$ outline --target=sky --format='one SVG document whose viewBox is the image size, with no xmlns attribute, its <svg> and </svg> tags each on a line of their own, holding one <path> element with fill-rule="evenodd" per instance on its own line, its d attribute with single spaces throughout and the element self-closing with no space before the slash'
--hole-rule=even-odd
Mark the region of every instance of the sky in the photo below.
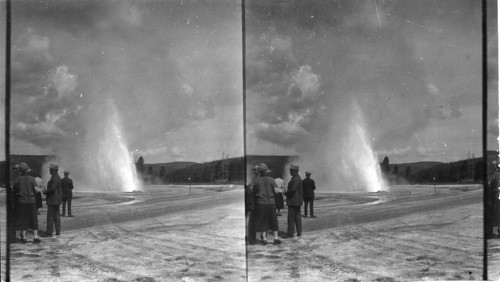
<svg viewBox="0 0 500 282">
<path fill-rule="evenodd" d="M 341 151 L 339 135 L 353 122 L 352 109 L 359 108 L 363 117 L 363 126 L 380 161 L 385 155 L 394 163 L 421 161 L 453 161 L 481 155 L 481 7 L 477 1 L 376 1 L 266 1 L 246 1 L 246 138 L 248 154 L 267 154 L 320 155 L 325 146 Z M 230 157 L 243 155 L 242 118 L 242 92 L 241 7 L 239 1 L 12 1 L 12 93 L 11 154 L 65 154 L 72 158 L 87 157 L 88 152 L 77 148 L 95 146 L 102 132 L 108 128 L 109 110 L 114 105 L 118 109 L 124 140 L 135 158 L 142 154 L 149 163 L 180 160 L 207 161 L 220 158 L 223 152 Z M 497 148 L 498 124 L 497 89 L 496 21 L 489 20 L 489 70 L 488 148 Z M 489 19 L 496 17 L 495 1 L 489 1 Z M 4 89 L 4 78 L 2 74 L 0 84 Z"/>
<path fill-rule="evenodd" d="M 340 160 L 352 142 L 362 142 L 347 138 L 354 125 L 360 125 L 380 163 L 386 155 L 392 163 L 430 161 L 449 162 L 482 156 L 481 2 L 465 0 L 441 1 L 428 0 L 416 1 L 272 1 L 249 0 L 247 4 L 246 27 L 246 74 L 247 154 L 293 154 L 302 158 L 302 163 L 319 166 L 326 165 L 334 159 Z M 491 130 L 499 127 L 497 118 L 490 125 Z M 494 133 L 488 135 L 490 144 L 495 143 Z M 496 60 L 495 55 L 490 55 L 490 62 Z"/>
<path fill-rule="evenodd" d="M 146 163 L 181 161 L 203 162 L 218 159 L 222 156 L 237 157 L 243 155 L 242 29 L 241 18 L 241 3 L 220 0 L 192 1 L 58 1 L 12 1 L 12 87 L 11 154 L 56 154 L 66 161 L 98 158 L 103 146 L 111 150 L 125 144 L 135 160 L 142 155 Z M 111 134 L 115 129 L 118 140 L 107 140 Z"/>
</svg>

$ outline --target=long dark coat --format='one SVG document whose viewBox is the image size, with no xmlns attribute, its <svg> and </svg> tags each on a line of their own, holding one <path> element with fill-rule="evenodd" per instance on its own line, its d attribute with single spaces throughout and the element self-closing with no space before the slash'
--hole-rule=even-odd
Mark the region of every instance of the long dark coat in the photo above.
<svg viewBox="0 0 500 282">
<path fill-rule="evenodd" d="M 297 175 L 293 177 L 292 178 L 288 184 L 288 188 L 285 194 L 287 197 L 287 206 L 302 206 L 303 202 L 303 195 L 302 182 L 301 177 Z"/>
<path fill-rule="evenodd" d="M 303 194 L 304 200 L 309 200 L 314 199 L 315 196 L 314 191 L 316 188 L 314 180 L 306 177 L 302 182 Z"/>
<path fill-rule="evenodd" d="M 72 196 L 72 192 L 73 188 L 74 188 L 72 179 L 68 177 L 65 177 L 61 179 L 62 197 L 64 199 L 71 199 L 73 195 Z"/>
<path fill-rule="evenodd" d="M 252 189 L 248 186 L 250 185 L 245 185 L 245 192 L 244 196 L 245 200 L 245 214 L 247 214 L 252 211 L 254 210 L 254 195 Z"/>
<path fill-rule="evenodd" d="M 60 205 L 62 202 L 62 196 L 61 179 L 60 177 L 57 173 L 52 176 L 47 185 L 47 189 L 44 193 L 46 196 L 46 204 L 49 205 Z"/>
</svg>

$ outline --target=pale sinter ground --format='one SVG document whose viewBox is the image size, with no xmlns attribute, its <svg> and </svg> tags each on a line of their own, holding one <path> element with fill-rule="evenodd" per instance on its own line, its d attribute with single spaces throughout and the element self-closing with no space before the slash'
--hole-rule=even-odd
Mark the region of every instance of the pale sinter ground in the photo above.
<svg viewBox="0 0 500 282">
<path fill-rule="evenodd" d="M 28 244 L 11 244 L 11 276 L 13 281 L 37 281 L 45 279 L 56 279 L 63 281 L 99 280 L 104 281 L 184 281 L 202 280 L 204 281 L 225 279 L 233 281 L 244 281 L 246 273 L 245 266 L 245 258 L 243 200 L 240 196 L 243 189 L 239 187 L 234 188 L 213 186 L 210 188 L 194 187 L 190 196 L 187 187 L 172 187 L 165 186 L 140 194 L 97 194 L 75 193 L 73 218 L 62 217 L 62 234 L 53 238 L 42 238 L 42 243 L 38 245 L 33 243 L 30 236 Z M 46 214 L 45 208 L 39 218 L 40 228 L 45 230 Z M 124 197 L 134 197 L 137 201 L 132 201 Z"/>
<path fill-rule="evenodd" d="M 274 281 L 404 281 L 427 280 L 481 280 L 483 272 L 483 216 L 482 185 L 475 186 L 439 186 L 434 196 L 434 186 L 399 186 L 391 187 L 391 193 L 374 193 L 361 195 L 345 194 L 318 194 L 315 203 L 315 214 L 317 218 L 303 218 L 303 233 L 300 238 L 284 239 L 282 245 L 251 245 L 248 250 L 248 269 L 249 281 L 269 280 Z M 286 216 L 279 217 L 281 231 L 286 231 Z M 370 205 L 370 195 L 382 199 Z"/>
<path fill-rule="evenodd" d="M 197 187 L 189 197 L 187 187 L 168 187 L 141 194 L 97 194 L 75 193 L 74 218 L 62 218 L 63 230 L 61 236 L 43 240 L 39 246 L 32 243 L 11 245 L 11 272 L 13 281 L 26 280 L 58 279 L 62 281 L 88 280 L 113 281 L 243 281 L 247 276 L 250 281 L 264 280 L 277 281 L 400 281 L 429 280 L 480 280 L 482 276 L 482 240 L 483 230 L 482 186 L 439 186 L 435 196 L 433 186 L 393 186 L 390 193 L 341 194 L 318 194 L 315 204 L 316 219 L 303 218 L 303 236 L 298 239 L 284 239 L 282 245 L 248 245 L 247 262 L 245 258 L 243 199 L 243 187 L 230 189 Z M 39 217 L 41 229 L 45 229 L 45 209 Z M 279 217 L 281 231 L 286 231 L 286 217 Z M 133 202 L 123 197 L 137 198 Z"/>
</svg>

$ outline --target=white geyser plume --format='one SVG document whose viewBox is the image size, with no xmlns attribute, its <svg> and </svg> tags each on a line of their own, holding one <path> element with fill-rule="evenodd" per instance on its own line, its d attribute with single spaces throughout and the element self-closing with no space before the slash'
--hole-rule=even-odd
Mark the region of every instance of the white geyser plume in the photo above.
<svg viewBox="0 0 500 282">
<path fill-rule="evenodd" d="M 75 191 L 98 192 L 129 192 L 142 190 L 141 181 L 139 180 L 133 159 L 133 155 L 128 151 L 126 136 L 123 131 L 119 111 L 111 99 L 106 102 L 101 103 L 97 103 L 89 107 L 87 114 L 86 130 L 83 139 L 75 139 L 73 144 L 63 143 L 58 147 L 59 150 L 56 155 L 56 159 L 48 162 L 59 164 L 61 170 L 69 170 L 74 181 L 75 185 Z"/>
<path fill-rule="evenodd" d="M 353 103 L 352 121 L 350 125 L 347 129 L 347 135 L 344 141 L 344 148 L 341 160 L 343 171 L 346 177 L 350 180 L 353 190 L 357 191 L 374 192 L 386 190 L 387 186 L 382 176 L 381 170 L 378 161 L 378 157 L 372 148 L 365 126 L 364 118 L 357 102 Z"/>
<path fill-rule="evenodd" d="M 119 113 L 111 100 L 110 103 L 110 114 L 108 117 L 106 129 L 101 137 L 97 150 L 97 159 L 98 171 L 101 172 L 99 176 L 112 190 L 127 191 L 141 190 L 141 187 L 137 172 L 134 166 L 133 155 L 129 152 L 125 138 L 122 133 Z"/>
<path fill-rule="evenodd" d="M 326 128 L 327 132 L 314 138 L 304 139 L 305 143 L 301 144 L 303 149 L 296 158 L 292 157 L 289 162 L 300 166 L 299 176 L 304 177 L 304 171 L 311 171 L 317 187 L 317 192 L 354 192 L 358 193 L 383 191 L 389 189 L 382 175 L 377 155 L 372 148 L 370 133 L 366 126 L 362 111 L 356 100 L 345 103 L 343 107 L 337 107 L 328 118 L 331 121 Z M 289 181 L 290 177 L 288 170 L 290 165 L 288 163 L 283 174 L 285 181 Z"/>
</svg>

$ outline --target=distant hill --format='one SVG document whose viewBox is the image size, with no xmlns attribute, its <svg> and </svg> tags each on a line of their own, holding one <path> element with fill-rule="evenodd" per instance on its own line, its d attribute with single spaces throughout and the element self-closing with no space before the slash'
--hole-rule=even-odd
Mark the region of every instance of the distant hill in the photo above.
<svg viewBox="0 0 500 282">
<path fill-rule="evenodd" d="M 271 176 L 275 178 L 279 176 L 284 170 L 286 165 L 294 160 L 298 156 L 270 155 L 248 155 L 244 158 L 242 157 L 227 159 L 222 159 L 204 163 L 188 162 L 187 161 L 144 164 L 144 173 L 147 174 L 150 165 L 154 173 L 151 176 L 145 175 L 144 180 L 156 179 L 155 181 L 162 183 L 167 183 L 186 182 L 189 178 L 193 182 L 225 182 L 244 181 L 246 169 L 252 165 L 262 163 L 266 163 L 271 170 Z M 405 173 L 408 166 L 410 169 L 410 176 L 408 180 L 414 183 L 426 183 L 432 181 L 444 182 L 481 181 L 482 170 L 484 166 L 483 157 L 449 163 L 437 162 L 432 161 L 409 163 L 389 164 L 389 174 L 393 174 L 394 167 L 398 167 L 400 177 L 406 178 Z M 11 164 L 26 162 L 32 170 L 32 175 L 40 174 L 42 165 L 56 157 L 52 155 L 10 155 Z M 6 178 L 6 173 L 10 172 L 10 166 L 8 169 L 5 161 L 0 161 L 0 184 L 4 186 Z M 487 161 L 498 160 L 498 151 L 487 151 Z M 163 166 L 166 172 L 161 177 L 160 172 Z"/>
<path fill-rule="evenodd" d="M 425 162 L 406 163 L 396 164 L 391 164 L 389 165 L 390 169 L 390 172 L 394 171 L 394 167 L 397 166 L 399 171 L 400 172 L 404 173 L 407 168 L 408 167 L 409 167 L 412 174 L 416 174 L 421 171 L 425 170 L 437 165 L 444 164 L 441 162 L 436 162 L 429 161 Z"/>
<path fill-rule="evenodd" d="M 162 167 L 166 168 L 165 169 L 166 174 L 168 174 L 181 169 L 188 167 L 192 165 L 197 164 L 196 162 L 184 162 L 181 161 L 177 162 L 158 163 L 150 164 L 144 164 L 145 171 L 146 173 L 151 165 L 152 168 L 154 173 L 159 173 Z"/>
<path fill-rule="evenodd" d="M 475 158 L 471 158 L 447 163 L 438 163 L 429 167 L 414 171 L 412 166 L 411 168 L 410 180 L 417 183 L 427 183 L 431 182 L 444 183 L 469 183 L 474 182 L 479 183 L 483 181 L 483 173 L 487 166 L 483 157 L 479 157 Z M 498 160 L 498 151 L 487 151 L 486 159 L 488 163 L 493 160 Z M 399 173 L 404 173 L 407 166 L 401 165 L 404 167 L 398 167 Z M 393 166 L 390 171 L 393 172 Z"/>
<path fill-rule="evenodd" d="M 194 183 L 227 182 L 240 182 L 244 181 L 245 177 L 246 168 L 254 164 L 266 163 L 271 170 L 271 177 L 277 177 L 282 173 L 285 166 L 293 156 L 288 156 L 268 155 L 264 156 L 258 155 L 247 155 L 246 158 L 241 157 L 221 159 L 203 163 L 185 162 L 164 163 L 150 164 L 144 164 L 145 174 L 151 166 L 153 173 L 152 175 L 143 175 L 143 179 L 153 183 L 163 182 L 164 183 L 183 183 L 189 180 Z M 160 175 L 161 166 L 165 166 L 165 171 L 164 176 Z"/>
<path fill-rule="evenodd" d="M 165 173 L 165 175 L 161 178 L 164 183 L 183 183 L 189 181 L 193 183 L 227 182 L 237 182 L 245 180 L 244 157 L 238 157 L 236 158 L 228 158 L 202 163 L 195 163 L 173 171 Z"/>
</svg>

